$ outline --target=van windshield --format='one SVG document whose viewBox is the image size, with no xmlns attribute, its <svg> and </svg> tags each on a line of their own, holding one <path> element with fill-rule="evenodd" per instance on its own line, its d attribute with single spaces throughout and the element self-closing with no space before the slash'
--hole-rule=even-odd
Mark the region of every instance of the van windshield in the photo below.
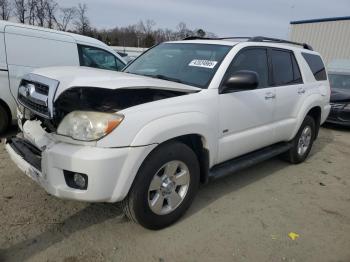
<svg viewBox="0 0 350 262">
<path fill-rule="evenodd" d="M 201 88 L 207 88 L 220 65 L 222 61 L 232 47 L 232 46 L 205 44 L 183 43 L 163 43 L 151 49 L 142 55 L 124 69 L 124 72 L 129 73 L 157 78 L 186 84 Z"/>
</svg>

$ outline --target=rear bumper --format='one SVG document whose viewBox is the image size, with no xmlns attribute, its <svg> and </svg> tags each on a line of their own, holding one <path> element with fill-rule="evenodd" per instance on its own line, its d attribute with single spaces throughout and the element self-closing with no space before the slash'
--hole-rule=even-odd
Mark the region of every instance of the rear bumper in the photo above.
<svg viewBox="0 0 350 262">
<path fill-rule="evenodd" d="M 326 120 L 326 123 L 334 124 L 343 126 L 348 127 L 350 127 L 350 121 L 341 121 L 343 120 L 329 118 L 329 119 Z"/>
<path fill-rule="evenodd" d="M 155 146 L 116 148 L 100 148 L 89 146 L 74 145 L 65 143 L 55 143 L 42 151 L 26 140 L 17 138 L 15 139 L 10 139 L 6 141 L 6 149 L 14 163 L 29 177 L 36 182 L 50 194 L 65 199 L 93 202 L 114 202 L 121 201 L 126 196 L 140 166 L 144 159 Z M 73 188 L 68 185 L 64 175 L 64 171 L 85 174 L 88 178 L 88 188 L 84 190 Z M 30 150 L 30 146 L 35 148 L 40 151 Z M 39 158 L 40 166 L 36 163 Z"/>
</svg>

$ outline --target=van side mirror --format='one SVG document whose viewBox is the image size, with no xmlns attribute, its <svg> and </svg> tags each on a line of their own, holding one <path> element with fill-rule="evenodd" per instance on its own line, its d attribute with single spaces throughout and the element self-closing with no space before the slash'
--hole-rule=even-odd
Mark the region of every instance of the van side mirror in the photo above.
<svg viewBox="0 0 350 262">
<path fill-rule="evenodd" d="M 257 88 L 259 84 L 259 77 L 257 73 L 253 71 L 246 70 L 242 70 L 236 72 L 229 77 L 220 88 L 220 93 L 228 93 L 237 91 L 252 90 Z"/>
</svg>

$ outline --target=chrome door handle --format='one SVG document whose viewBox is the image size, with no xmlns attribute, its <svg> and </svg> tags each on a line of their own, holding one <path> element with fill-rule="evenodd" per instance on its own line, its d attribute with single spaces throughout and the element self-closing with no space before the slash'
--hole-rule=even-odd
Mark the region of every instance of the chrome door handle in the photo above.
<svg viewBox="0 0 350 262">
<path fill-rule="evenodd" d="M 276 98 L 276 95 L 273 93 L 269 92 L 265 94 L 265 100 L 272 99 Z"/>
</svg>

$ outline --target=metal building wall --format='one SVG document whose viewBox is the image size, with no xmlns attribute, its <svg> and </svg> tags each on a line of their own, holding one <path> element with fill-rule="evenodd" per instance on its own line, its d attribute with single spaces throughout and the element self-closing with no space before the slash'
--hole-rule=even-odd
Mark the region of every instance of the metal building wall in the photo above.
<svg viewBox="0 0 350 262">
<path fill-rule="evenodd" d="M 309 44 L 317 51 L 321 54 L 326 64 L 330 63 L 333 59 L 350 59 L 350 20 L 341 20 L 337 21 L 317 22 L 311 23 L 291 24 L 290 35 L 290 40 L 298 42 L 305 42 Z"/>
</svg>

